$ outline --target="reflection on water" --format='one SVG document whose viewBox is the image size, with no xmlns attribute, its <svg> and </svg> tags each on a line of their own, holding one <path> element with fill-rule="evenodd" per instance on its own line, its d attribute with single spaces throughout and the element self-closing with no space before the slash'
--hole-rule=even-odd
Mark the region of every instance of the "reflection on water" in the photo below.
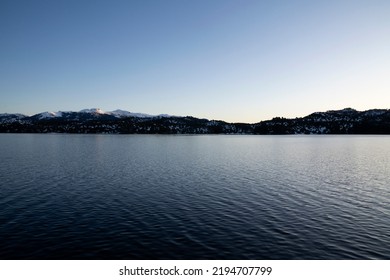
<svg viewBox="0 0 390 280">
<path fill-rule="evenodd" d="M 390 136 L 216 136 L 58 135 L 0 134 L 0 258 L 5 259 L 377 259 L 388 259 L 390 255 Z"/>
</svg>

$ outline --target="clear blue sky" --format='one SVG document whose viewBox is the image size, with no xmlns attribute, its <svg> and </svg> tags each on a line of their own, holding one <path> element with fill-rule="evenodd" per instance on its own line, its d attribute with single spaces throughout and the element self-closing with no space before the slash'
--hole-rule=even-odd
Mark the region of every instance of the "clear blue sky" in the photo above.
<svg viewBox="0 0 390 280">
<path fill-rule="evenodd" d="M 45 111 L 71 110 L 98 107 L 108 111 L 118 109 L 154 114 L 186 115 L 237 122 L 256 122 L 277 116 L 290 117 L 304 116 L 312 112 L 350 107 L 360 110 L 390 107 L 390 0 L 321 1 L 265 0 L 167 0 L 163 1 L 139 0 L 108 1 L 58 0 L 0 0 L 0 112 L 33 114 Z"/>
</svg>

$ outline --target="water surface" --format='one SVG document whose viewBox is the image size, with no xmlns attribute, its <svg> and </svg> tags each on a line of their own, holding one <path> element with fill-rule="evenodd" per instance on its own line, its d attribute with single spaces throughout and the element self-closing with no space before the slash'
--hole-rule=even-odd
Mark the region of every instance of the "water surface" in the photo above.
<svg viewBox="0 0 390 280">
<path fill-rule="evenodd" d="M 231 136 L 75 135 L 43 134 L 0 134 L 0 259 L 390 259 L 390 136 Z"/>
</svg>

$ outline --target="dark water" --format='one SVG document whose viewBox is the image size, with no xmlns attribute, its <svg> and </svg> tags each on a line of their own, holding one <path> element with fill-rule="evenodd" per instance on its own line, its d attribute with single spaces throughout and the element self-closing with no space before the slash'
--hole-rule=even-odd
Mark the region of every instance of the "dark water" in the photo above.
<svg viewBox="0 0 390 280">
<path fill-rule="evenodd" d="M 31 135 L 0 134 L 0 259 L 390 259 L 390 136 L 179 136 Z"/>
</svg>

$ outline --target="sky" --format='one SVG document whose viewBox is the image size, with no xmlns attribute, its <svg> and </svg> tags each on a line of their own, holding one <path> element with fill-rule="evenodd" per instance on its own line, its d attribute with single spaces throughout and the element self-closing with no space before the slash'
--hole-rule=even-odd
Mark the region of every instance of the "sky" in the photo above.
<svg viewBox="0 0 390 280">
<path fill-rule="evenodd" d="M 118 109 L 151 114 L 165 114 L 252 123 L 277 117 L 301 117 L 314 112 L 340 109 L 351 107 L 360 110 L 390 107 L 390 0 L 328 0 L 324 1 L 278 0 L 55 0 L 0 0 L 0 113 L 20 113 L 31 115 L 46 111 L 76 111 L 87 108 L 100 108 L 107 111 Z"/>
</svg>

